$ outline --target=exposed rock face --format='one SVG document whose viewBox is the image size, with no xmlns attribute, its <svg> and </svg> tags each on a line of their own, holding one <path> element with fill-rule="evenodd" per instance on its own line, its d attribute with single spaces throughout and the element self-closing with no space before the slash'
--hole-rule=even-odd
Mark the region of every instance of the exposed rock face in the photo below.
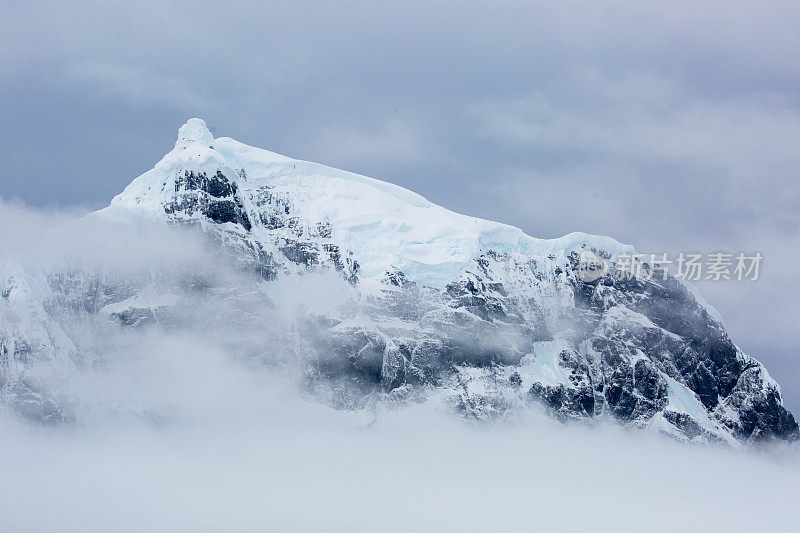
<svg viewBox="0 0 800 533">
<path fill-rule="evenodd" d="M 338 273 L 351 287 L 356 309 L 303 317 L 297 324 L 310 383 L 336 383 L 337 403 L 344 407 L 356 407 L 372 393 L 402 396 L 410 390 L 436 390 L 445 394 L 463 415 L 482 420 L 536 404 L 560 419 L 609 419 L 658 431 L 686 440 L 727 442 L 798 438 L 798 423 L 782 405 L 779 388 L 759 362 L 741 352 L 728 337 L 718 316 L 684 284 L 670 276 L 645 279 L 616 275 L 615 255 L 631 249 L 606 238 L 577 234 L 553 241 L 538 241 L 513 228 L 450 213 L 409 192 L 381 182 L 250 148 L 229 139 L 214 139 L 195 118 L 182 128 L 176 147 L 156 168 L 137 179 L 98 216 L 145 215 L 197 228 L 226 251 L 238 269 L 267 280 L 325 270 Z M 170 322 L 171 302 L 143 303 L 134 301 L 143 289 L 135 283 L 107 279 L 93 283 L 92 273 L 77 275 L 78 284 L 65 273 L 51 273 L 45 296 L 13 299 L 19 278 L 6 271 L 0 282 L 5 321 L 0 324 L 0 380 L 5 398 L 31 417 L 29 396 L 44 393 L 25 383 L 43 359 L 78 365 L 80 358 L 64 331 L 46 343 L 41 328 L 23 331 L 11 317 L 32 316 L 53 328 L 44 306 L 69 307 L 72 300 L 92 303 L 84 311 L 103 314 L 127 327 Z M 609 271 L 589 283 L 578 276 L 578 254 L 588 249 L 611 261 Z M 69 409 L 48 398 L 40 415 L 49 420 L 70 420 Z"/>
<path fill-rule="evenodd" d="M 219 170 L 213 175 L 209 177 L 205 172 L 197 173 L 187 170 L 175 180 L 175 199 L 164 206 L 165 211 L 168 215 L 178 213 L 185 216 L 190 216 L 197 213 L 218 224 L 229 223 L 239 224 L 246 230 L 251 230 L 251 224 L 236 194 L 237 190 L 236 184 L 229 181 Z"/>
</svg>

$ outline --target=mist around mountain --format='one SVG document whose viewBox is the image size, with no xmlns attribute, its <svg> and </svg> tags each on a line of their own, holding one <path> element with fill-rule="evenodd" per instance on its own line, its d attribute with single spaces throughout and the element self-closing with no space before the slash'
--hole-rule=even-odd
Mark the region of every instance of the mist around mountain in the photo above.
<svg viewBox="0 0 800 533">
<path fill-rule="evenodd" d="M 3 336 L 0 515 L 11 531 L 155 531 L 412 529 L 481 531 L 499 529 L 672 531 L 676 529 L 789 531 L 798 518 L 793 496 L 798 475 L 795 421 L 781 405 L 779 386 L 758 362 L 734 347 L 711 307 L 685 286 L 636 284 L 584 284 L 569 273 L 571 252 L 588 247 L 610 258 L 632 248 L 607 238 L 578 234 L 551 241 L 533 239 L 515 228 L 452 213 L 396 186 L 211 137 L 198 122 L 189 121 L 172 152 L 98 214 L 42 211 L 2 202 L 0 331 Z"/>
</svg>

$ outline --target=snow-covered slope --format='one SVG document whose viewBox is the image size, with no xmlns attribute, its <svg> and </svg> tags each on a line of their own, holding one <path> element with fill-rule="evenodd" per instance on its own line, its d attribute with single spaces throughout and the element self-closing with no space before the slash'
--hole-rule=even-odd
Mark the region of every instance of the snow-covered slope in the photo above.
<svg viewBox="0 0 800 533">
<path fill-rule="evenodd" d="M 295 363 L 301 362 L 307 384 L 327 402 L 355 409 L 376 396 L 404 402 L 436 397 L 470 418 L 489 419 L 540 407 L 559 419 L 614 420 L 688 440 L 734 442 L 769 438 L 794 439 L 798 434 L 796 420 L 782 407 L 779 388 L 760 363 L 741 352 L 729 339 L 717 314 L 689 287 L 671 277 L 646 279 L 614 276 L 615 258 L 635 250 L 610 238 L 576 233 L 552 240 L 535 239 L 510 226 L 453 213 L 400 186 L 251 147 L 229 138 L 213 138 L 201 119 L 191 119 L 180 129 L 174 149 L 90 219 L 135 225 L 144 220 L 193 228 L 220 249 L 236 271 L 267 286 L 328 272 L 345 281 L 348 305 L 300 312 L 291 330 L 296 337 L 291 346 L 263 341 L 252 350 L 272 353 L 289 350 Z M 186 287 L 208 286 L 212 281 L 168 282 L 153 274 L 147 282 L 103 278 L 92 286 L 103 295 L 88 311 L 123 328 L 167 327 L 186 318 Z M 63 283 L 64 277 L 52 272 L 31 282 L 49 287 L 28 299 L 32 306 L 77 299 L 88 284 Z M 579 274 L 579 253 L 591 251 L 612 265 L 604 275 L 586 282 Z M 203 292 L 205 301 L 242 298 L 241 284 Z M 0 341 L 7 354 L 15 329 L 0 322 Z M 0 377 L 6 390 L 22 378 L 6 370 Z M 20 282 L 21 276 L 3 275 L 0 290 Z M 7 299 L 3 312 L 21 312 L 22 307 Z M 280 306 L 273 292 L 263 305 Z M 36 368 L 36 357 L 26 367 Z"/>
<path fill-rule="evenodd" d="M 629 252 L 633 249 L 608 238 L 576 233 L 557 239 L 546 240 L 530 237 L 516 227 L 458 214 L 436 205 L 419 195 L 396 185 L 318 164 L 294 159 L 243 144 L 230 138 L 213 139 L 202 120 L 194 118 L 181 127 L 175 147 L 153 169 L 134 180 L 121 194 L 114 198 L 108 211 L 123 209 L 139 210 L 148 216 L 166 217 L 163 206 L 174 202 L 176 196 L 191 191 L 184 181 L 186 172 L 213 177 L 219 172 L 236 188 L 235 198 L 252 226 L 249 231 L 258 239 L 270 238 L 275 230 L 263 218 L 265 201 L 280 204 L 291 200 L 291 218 L 306 226 L 329 225 L 335 242 L 351 250 L 358 259 L 361 279 L 379 279 L 390 265 L 399 268 L 411 281 L 442 287 L 457 277 L 481 251 L 490 250 L 527 255 L 562 254 L 585 244 L 614 253 Z"/>
</svg>

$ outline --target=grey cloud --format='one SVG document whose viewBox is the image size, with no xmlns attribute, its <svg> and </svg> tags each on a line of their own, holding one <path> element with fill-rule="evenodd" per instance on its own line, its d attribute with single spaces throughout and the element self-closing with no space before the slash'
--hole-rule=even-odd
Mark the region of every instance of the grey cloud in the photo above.
<svg viewBox="0 0 800 533">
<path fill-rule="evenodd" d="M 122 99 L 138 104 L 146 102 L 195 107 L 211 107 L 211 103 L 206 101 L 193 91 L 186 81 L 167 74 L 160 74 L 141 67 L 101 62 L 83 61 L 65 64 L 64 77 L 67 83 L 82 88 L 93 88 L 99 96 Z"/>
<path fill-rule="evenodd" d="M 509 142 L 568 153 L 712 165 L 722 165 L 747 171 L 757 164 L 771 164 L 779 168 L 798 164 L 800 157 L 794 149 L 800 142 L 800 115 L 789 101 L 776 101 L 768 95 L 757 95 L 746 98 L 704 98 L 692 94 L 672 80 L 640 75 L 611 79 L 597 72 L 590 75 L 568 76 L 548 92 L 537 92 L 508 101 L 493 102 L 476 106 L 475 112 L 484 124 L 485 132 Z"/>
</svg>

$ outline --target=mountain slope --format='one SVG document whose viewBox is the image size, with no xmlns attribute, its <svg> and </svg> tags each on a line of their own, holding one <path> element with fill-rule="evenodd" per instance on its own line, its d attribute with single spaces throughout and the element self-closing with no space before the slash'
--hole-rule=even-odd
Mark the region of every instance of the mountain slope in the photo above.
<svg viewBox="0 0 800 533">
<path fill-rule="evenodd" d="M 685 440 L 727 442 L 798 438 L 797 422 L 781 403 L 780 389 L 761 364 L 738 349 L 727 336 L 719 316 L 690 287 L 672 277 L 630 278 L 615 276 L 615 258 L 635 250 L 606 237 L 574 233 L 552 241 L 533 238 L 514 227 L 453 213 L 401 187 L 325 166 L 292 159 L 225 138 L 214 139 L 201 120 L 192 118 L 180 129 L 175 148 L 150 171 L 137 178 L 92 219 L 137 224 L 142 220 L 193 228 L 225 251 L 239 273 L 269 284 L 331 271 L 344 280 L 350 304 L 316 312 L 301 312 L 292 327 L 296 335 L 291 359 L 302 362 L 306 384 L 328 402 L 354 409 L 376 395 L 400 401 L 437 396 L 468 417 L 491 419 L 539 406 L 560 419 L 612 420 L 657 431 Z M 85 299 L 88 285 L 103 293 L 102 303 L 86 311 L 119 323 L 121 328 L 161 327 L 186 315 L 175 298 L 154 298 L 153 293 L 187 291 L 186 284 L 124 280 L 65 285 L 63 277 L 52 271 L 43 277 L 2 274 L 0 290 L 13 294 L 24 283 L 48 286 L 25 302 L 39 313 L 71 298 Z M 20 387 L 24 375 L 40 365 L 38 352 L 20 359 L 15 343 L 42 334 L 23 331 L 7 318 L 0 326 L 4 362 L 0 376 L 5 391 Z M 580 275 L 580 254 L 589 251 L 608 261 L 609 271 L 589 282 Z M 5 296 L 3 316 L 28 312 L 17 301 Z M 276 353 L 289 348 L 265 344 L 255 349 Z M 22 388 L 41 396 L 42 386 Z M 67 352 L 66 344 L 44 350 Z M 220 291 L 203 297 L 213 304 Z M 70 418 L 66 403 L 59 417 Z M 64 360 L 80 360 L 80 355 L 64 355 Z"/>
<path fill-rule="evenodd" d="M 633 251 L 610 238 L 573 234 L 560 239 L 545 240 L 529 237 L 517 228 L 451 212 L 410 191 L 388 183 L 318 164 L 297 160 L 248 146 L 229 138 L 214 139 L 199 119 L 192 119 L 180 129 L 175 148 L 152 169 L 135 180 L 113 200 L 108 210 L 125 209 L 141 210 L 148 215 L 164 216 L 164 205 L 176 219 L 191 217 L 199 211 L 193 202 L 206 203 L 198 209 L 216 222 L 237 222 L 258 240 L 269 240 L 278 234 L 293 235 L 298 233 L 282 223 L 329 227 L 332 239 L 358 256 L 362 278 L 381 278 L 389 265 L 394 265 L 414 281 L 443 288 L 483 250 L 543 255 L 560 252 L 579 243 L 591 241 L 599 247 L 615 251 Z"/>
</svg>

